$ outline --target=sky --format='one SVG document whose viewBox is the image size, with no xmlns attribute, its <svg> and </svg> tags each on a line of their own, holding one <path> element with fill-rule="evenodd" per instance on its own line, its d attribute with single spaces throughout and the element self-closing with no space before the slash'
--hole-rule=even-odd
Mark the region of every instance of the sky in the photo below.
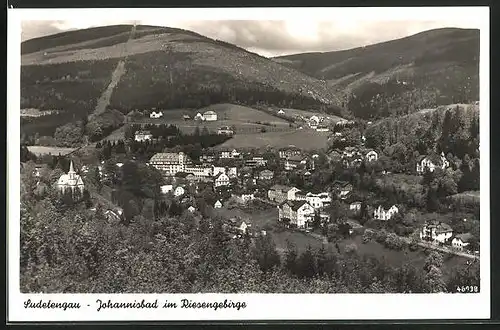
<svg viewBox="0 0 500 330">
<path fill-rule="evenodd" d="M 343 17 L 339 15 L 332 20 L 299 18 L 295 19 L 265 20 L 195 20 L 155 19 L 137 20 L 138 24 L 165 26 L 187 29 L 209 37 L 219 39 L 236 45 L 266 57 L 285 55 L 304 52 L 333 51 L 348 49 L 404 37 L 431 29 L 448 27 L 467 28 L 477 28 L 476 22 L 452 15 L 448 18 L 436 20 L 368 20 L 360 18 L 356 19 L 351 16 Z M 23 20 L 21 24 L 22 34 L 22 41 L 33 38 L 70 30 L 101 26 L 120 24 L 131 24 L 133 21 L 82 17 L 78 19 L 64 20 Z"/>
</svg>

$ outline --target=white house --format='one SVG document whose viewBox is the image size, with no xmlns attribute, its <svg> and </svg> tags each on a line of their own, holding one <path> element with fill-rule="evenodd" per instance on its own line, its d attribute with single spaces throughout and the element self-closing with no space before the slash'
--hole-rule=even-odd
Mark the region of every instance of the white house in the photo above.
<svg viewBox="0 0 500 330">
<path fill-rule="evenodd" d="M 362 203 L 358 201 L 356 202 L 354 202 L 349 205 L 349 210 L 355 212 L 359 212 L 361 209 L 361 205 Z"/>
<path fill-rule="evenodd" d="M 164 185 L 160 186 L 161 192 L 162 194 L 166 194 L 172 191 L 173 189 L 173 185 L 169 184 L 171 185 Z"/>
<path fill-rule="evenodd" d="M 252 224 L 247 224 L 247 223 L 243 221 L 238 228 L 243 234 L 246 234 L 247 233 L 247 229 L 252 226 L 250 225 Z"/>
<path fill-rule="evenodd" d="M 329 193 L 325 192 L 315 194 L 311 192 L 308 192 L 305 196 L 307 202 L 316 209 L 317 209 L 329 206 L 331 203 L 331 197 Z"/>
<path fill-rule="evenodd" d="M 284 110 L 282 109 L 281 108 L 278 112 L 278 114 L 282 115 L 285 114 Z"/>
<path fill-rule="evenodd" d="M 426 223 L 423 227 L 420 233 L 420 239 L 424 240 L 437 242 L 444 243 L 448 240 L 453 236 L 453 230 L 448 224 L 436 221 L 431 221 L 433 222 Z"/>
<path fill-rule="evenodd" d="M 316 125 L 320 123 L 320 118 L 318 116 L 314 115 L 310 117 L 309 122 L 311 123 L 315 123 Z"/>
<path fill-rule="evenodd" d="M 199 112 L 195 115 L 194 120 L 204 121 L 205 120 L 204 116 L 200 113 Z"/>
<path fill-rule="evenodd" d="M 217 200 L 214 205 L 214 208 L 222 208 L 222 204 L 220 200 Z"/>
<path fill-rule="evenodd" d="M 224 173 L 220 173 L 215 177 L 214 181 L 214 185 L 215 187 L 228 186 L 230 185 L 230 179 L 228 175 Z"/>
<path fill-rule="evenodd" d="M 366 160 L 369 162 L 376 161 L 378 160 L 378 156 L 377 152 L 376 152 L 373 150 L 369 151 L 365 156 Z"/>
<path fill-rule="evenodd" d="M 73 162 L 71 159 L 70 163 L 70 167 L 68 173 L 66 174 L 61 175 L 61 176 L 58 181 L 57 184 L 58 189 L 63 193 L 69 189 L 73 192 L 77 189 L 79 189 L 82 193 L 84 188 L 84 183 L 80 175 L 78 175 L 74 169 Z"/>
<path fill-rule="evenodd" d="M 185 188 L 181 186 L 177 186 L 179 187 L 176 187 L 174 191 L 174 195 L 175 197 L 179 197 L 185 194 Z"/>
<path fill-rule="evenodd" d="M 204 120 L 207 121 L 215 121 L 217 120 L 217 116 L 216 112 L 209 110 L 211 111 L 206 111 L 203 115 Z"/>
<path fill-rule="evenodd" d="M 399 210 L 396 205 L 391 206 L 388 210 L 386 210 L 380 205 L 379 207 L 374 210 L 374 219 L 386 221 L 391 219 L 393 215 L 399 212 Z"/>
<path fill-rule="evenodd" d="M 458 249 L 461 250 L 465 248 L 470 245 L 470 242 L 473 237 L 470 233 L 465 233 L 467 234 L 459 234 L 457 235 L 453 238 L 451 243 L 453 247 Z"/>
<path fill-rule="evenodd" d="M 157 112 L 153 111 L 152 113 L 151 111 L 150 118 L 152 118 L 157 119 L 163 117 L 163 113 L 161 111 Z"/>
<path fill-rule="evenodd" d="M 329 132 L 329 128 L 327 126 L 319 125 L 321 126 L 317 126 L 316 131 L 319 132 Z"/>
<path fill-rule="evenodd" d="M 196 208 L 192 206 L 191 205 L 188 209 L 189 212 L 194 213 L 196 210 Z"/>
<path fill-rule="evenodd" d="M 135 136 L 135 141 L 141 142 L 144 141 L 150 140 L 154 137 L 153 136 L 150 131 L 143 131 L 139 130 L 141 131 L 136 131 Z"/>
<path fill-rule="evenodd" d="M 315 214 L 315 209 L 306 201 L 286 201 L 279 206 L 278 207 L 278 211 L 279 221 L 287 220 L 293 225 L 297 226 L 297 228 L 307 228 L 309 224 L 313 219 Z"/>
<path fill-rule="evenodd" d="M 440 157 L 425 156 L 421 156 L 416 166 L 416 170 L 418 174 L 422 174 L 424 173 L 426 169 L 431 172 L 432 172 L 438 167 L 442 168 L 443 170 L 447 168 L 450 165 L 443 152 Z"/>
<path fill-rule="evenodd" d="M 164 176 L 173 176 L 179 172 L 185 172 L 186 166 L 191 164 L 191 161 L 187 155 L 182 152 L 177 153 L 158 153 L 152 156 L 149 162 L 152 166 L 163 172 Z"/>
<path fill-rule="evenodd" d="M 225 126 L 218 128 L 217 133 L 219 135 L 233 135 L 234 133 L 234 131 L 228 126 Z"/>
</svg>

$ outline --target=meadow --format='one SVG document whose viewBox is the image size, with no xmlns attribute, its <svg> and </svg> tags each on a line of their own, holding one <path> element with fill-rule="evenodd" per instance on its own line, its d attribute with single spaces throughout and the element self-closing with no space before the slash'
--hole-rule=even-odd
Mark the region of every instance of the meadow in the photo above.
<svg viewBox="0 0 500 330">
<path fill-rule="evenodd" d="M 46 154 L 57 155 L 65 155 L 70 153 L 76 149 L 76 148 L 59 147 L 39 146 L 27 146 L 28 150 L 37 156 Z"/>
</svg>

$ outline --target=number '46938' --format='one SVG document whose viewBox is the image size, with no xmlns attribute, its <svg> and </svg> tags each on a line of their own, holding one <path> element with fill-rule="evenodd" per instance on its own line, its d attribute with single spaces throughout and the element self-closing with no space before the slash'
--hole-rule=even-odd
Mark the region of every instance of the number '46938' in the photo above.
<svg viewBox="0 0 500 330">
<path fill-rule="evenodd" d="M 470 285 L 468 286 L 458 286 L 457 288 L 457 292 L 462 293 L 478 293 L 479 291 L 479 287 L 475 285 Z"/>
</svg>

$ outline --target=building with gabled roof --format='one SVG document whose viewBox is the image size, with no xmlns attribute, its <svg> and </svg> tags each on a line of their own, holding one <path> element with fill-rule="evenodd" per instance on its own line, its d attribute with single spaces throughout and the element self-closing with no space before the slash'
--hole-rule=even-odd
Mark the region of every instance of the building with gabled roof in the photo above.
<svg viewBox="0 0 500 330">
<path fill-rule="evenodd" d="M 179 172 L 185 172 L 186 165 L 191 164 L 191 161 L 186 154 L 181 152 L 177 153 L 158 153 L 152 156 L 149 162 L 150 165 L 156 168 L 161 171 L 164 175 L 169 176 L 173 176 Z"/>
<path fill-rule="evenodd" d="M 84 183 L 80 175 L 78 175 L 74 169 L 73 161 L 71 159 L 70 163 L 70 167 L 68 173 L 62 175 L 57 182 L 57 186 L 59 190 L 64 193 L 70 189 L 73 194 L 78 188 L 82 193 L 84 188 Z"/>
<path fill-rule="evenodd" d="M 315 211 L 314 207 L 310 205 L 307 201 L 285 201 L 278 206 L 278 220 L 282 222 L 287 222 L 291 225 L 295 226 L 298 228 L 304 229 L 309 227 L 309 223 L 314 219 Z"/>
<path fill-rule="evenodd" d="M 442 222 L 436 221 L 430 221 L 425 224 L 422 229 L 420 233 L 420 238 L 423 240 L 444 243 L 450 239 L 453 235 L 453 229 L 447 224 Z"/>
</svg>

